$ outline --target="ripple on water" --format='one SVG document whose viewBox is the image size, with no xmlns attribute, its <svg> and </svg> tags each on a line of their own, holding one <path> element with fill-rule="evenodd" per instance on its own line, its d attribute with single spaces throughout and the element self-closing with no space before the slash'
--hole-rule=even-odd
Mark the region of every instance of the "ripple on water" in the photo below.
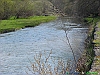
<svg viewBox="0 0 100 75">
<path fill-rule="evenodd" d="M 50 56 L 49 63 L 54 66 L 54 63 L 51 61 L 54 61 L 54 59 L 56 63 L 59 59 L 64 59 L 62 60 L 66 61 L 71 58 L 72 60 L 73 58 L 72 53 L 69 46 L 66 38 L 65 35 L 64 31 L 61 29 L 58 28 L 64 26 L 58 21 L 55 22 L 44 23 L 40 25 L 33 28 L 27 28 L 19 30 L 15 32 L 6 33 L 4 34 L 0 34 L 0 75 L 26 75 L 26 71 L 31 75 L 30 71 L 28 70 L 27 66 L 31 67 L 31 65 L 30 61 L 33 62 L 35 61 L 34 58 L 35 55 L 40 53 L 41 51 L 42 55 L 42 58 L 44 61 L 46 56 L 47 58 L 49 54 L 52 49 L 52 54 Z M 80 28 L 76 27 L 78 28 L 72 28 L 72 30 L 69 30 L 68 35 L 68 37 L 72 46 L 72 47 L 77 54 L 78 52 L 78 48 L 85 50 L 84 49 L 84 40 L 85 40 L 87 36 L 86 35 L 87 28 Z"/>
</svg>

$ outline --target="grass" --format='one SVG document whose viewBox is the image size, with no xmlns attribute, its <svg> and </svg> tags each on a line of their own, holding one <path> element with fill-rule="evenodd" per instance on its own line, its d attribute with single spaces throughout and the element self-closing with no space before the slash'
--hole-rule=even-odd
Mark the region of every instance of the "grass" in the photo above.
<svg viewBox="0 0 100 75">
<path fill-rule="evenodd" d="M 99 21 L 100 17 L 96 17 L 92 18 L 93 17 L 88 17 L 83 19 L 86 21 L 87 21 L 87 23 L 95 22 L 93 23 L 95 23 Z"/>
<path fill-rule="evenodd" d="M 36 17 L 30 16 L 32 17 L 29 17 L 25 19 L 16 19 L 2 20 L 0 22 L 0 33 L 5 33 L 17 30 L 23 28 L 29 27 L 33 27 L 45 22 L 48 22 L 57 18 L 54 16 L 34 16 Z"/>
</svg>

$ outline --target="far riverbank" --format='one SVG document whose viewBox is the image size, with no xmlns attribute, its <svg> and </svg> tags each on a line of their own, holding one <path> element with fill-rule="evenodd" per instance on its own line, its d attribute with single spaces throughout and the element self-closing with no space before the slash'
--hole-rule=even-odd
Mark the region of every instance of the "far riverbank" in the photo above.
<svg viewBox="0 0 100 75">
<path fill-rule="evenodd" d="M 28 27 L 33 27 L 45 22 L 49 22 L 49 21 L 57 19 L 56 18 L 56 16 L 34 16 L 26 18 L 16 19 L 12 18 L 8 20 L 1 20 L 0 23 L 0 33 L 2 33 L 0 34 L 14 31 Z"/>
</svg>

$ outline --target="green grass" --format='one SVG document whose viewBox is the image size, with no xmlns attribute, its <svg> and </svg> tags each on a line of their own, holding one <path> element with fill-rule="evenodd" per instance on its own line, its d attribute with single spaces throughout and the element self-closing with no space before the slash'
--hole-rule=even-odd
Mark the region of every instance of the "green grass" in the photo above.
<svg viewBox="0 0 100 75">
<path fill-rule="evenodd" d="M 33 17 L 29 17 L 26 19 L 16 19 L 2 20 L 0 22 L 0 33 L 5 33 L 17 30 L 23 28 L 29 27 L 33 27 L 39 25 L 41 23 L 48 22 L 57 18 L 54 16 L 34 16 L 36 17 L 31 16 Z"/>
<path fill-rule="evenodd" d="M 100 17 L 90 18 L 92 17 L 88 17 L 83 20 L 87 21 L 88 24 L 96 24 L 100 19 Z"/>
</svg>

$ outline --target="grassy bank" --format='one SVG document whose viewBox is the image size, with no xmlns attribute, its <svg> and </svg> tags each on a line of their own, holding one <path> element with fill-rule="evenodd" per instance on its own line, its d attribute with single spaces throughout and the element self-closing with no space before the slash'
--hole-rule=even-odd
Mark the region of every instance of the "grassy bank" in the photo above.
<svg viewBox="0 0 100 75">
<path fill-rule="evenodd" d="M 5 33 L 18 30 L 19 29 L 27 27 L 33 27 L 39 25 L 41 23 L 48 22 L 57 18 L 54 16 L 36 16 L 34 17 L 29 17 L 25 19 L 16 19 L 2 20 L 0 22 L 0 33 Z"/>
</svg>

